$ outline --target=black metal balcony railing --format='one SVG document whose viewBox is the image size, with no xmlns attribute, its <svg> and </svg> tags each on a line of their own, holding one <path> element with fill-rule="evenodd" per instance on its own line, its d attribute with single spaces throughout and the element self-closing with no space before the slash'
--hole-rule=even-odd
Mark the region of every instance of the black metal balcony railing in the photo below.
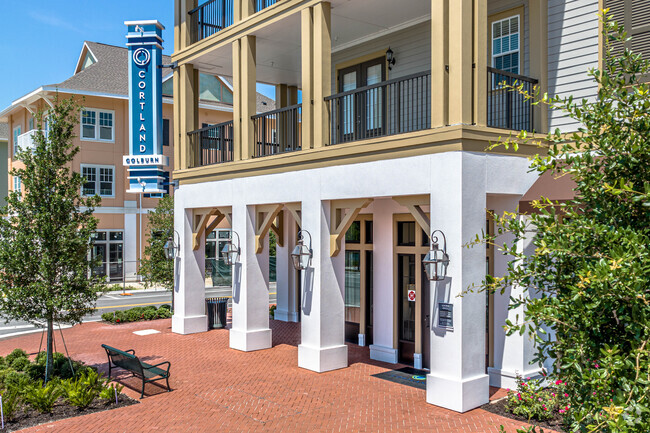
<svg viewBox="0 0 650 433">
<path fill-rule="evenodd" d="M 502 129 L 534 131 L 533 100 L 507 86 L 522 87 L 522 90 L 533 96 L 533 90 L 538 80 L 489 67 L 488 66 L 487 79 L 488 92 L 487 99 L 487 122 L 488 126 Z"/>
<path fill-rule="evenodd" d="M 190 168 L 233 161 L 233 120 L 215 125 L 208 126 L 188 133 L 189 137 L 191 153 L 190 158 Z"/>
<path fill-rule="evenodd" d="M 232 25 L 233 23 L 233 0 L 209 0 L 189 12 L 190 34 L 190 43 L 195 43 L 212 35 Z"/>
<path fill-rule="evenodd" d="M 258 12 L 276 3 L 279 0 L 255 0 L 255 12 Z"/>
<path fill-rule="evenodd" d="M 260 157 L 301 150 L 302 146 L 301 134 L 302 130 L 302 105 L 299 104 L 271 111 L 253 116 L 255 135 L 255 142 L 254 157 Z"/>
<path fill-rule="evenodd" d="M 430 128 L 431 122 L 431 95 L 430 72 L 424 72 L 386 81 L 330 96 L 324 99 L 329 103 L 331 135 L 331 144 L 336 144 L 421 130 Z"/>
</svg>

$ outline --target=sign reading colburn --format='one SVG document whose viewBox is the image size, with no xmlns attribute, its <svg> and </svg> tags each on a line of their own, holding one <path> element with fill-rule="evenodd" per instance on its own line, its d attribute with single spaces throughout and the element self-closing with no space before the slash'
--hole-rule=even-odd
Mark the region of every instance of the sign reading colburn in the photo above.
<svg viewBox="0 0 650 433">
<path fill-rule="evenodd" d="M 165 27 L 155 19 L 151 21 L 127 21 L 127 44 L 129 55 L 129 127 L 130 153 L 123 158 L 124 165 L 129 167 L 129 188 L 126 192 L 135 193 L 164 193 L 165 172 L 161 169 L 168 165 L 168 157 L 164 156 L 162 150 L 162 72 L 160 66 L 162 62 L 162 31 Z"/>
</svg>

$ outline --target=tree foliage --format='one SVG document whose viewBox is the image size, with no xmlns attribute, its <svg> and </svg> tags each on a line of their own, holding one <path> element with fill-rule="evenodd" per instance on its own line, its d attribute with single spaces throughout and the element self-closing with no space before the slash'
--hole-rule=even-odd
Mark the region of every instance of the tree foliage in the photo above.
<svg viewBox="0 0 650 433">
<path fill-rule="evenodd" d="M 149 227 L 150 233 L 144 253 L 145 255 L 141 262 L 140 273 L 144 278 L 145 284 L 148 287 L 155 285 L 162 286 L 169 290 L 173 290 L 174 282 L 174 261 L 167 259 L 164 250 L 165 243 L 170 239 L 174 239 L 174 206 L 173 197 L 168 195 L 160 199 L 158 204 L 154 211 L 149 213 Z"/>
<path fill-rule="evenodd" d="M 532 203 L 537 211 L 525 218 L 513 213 L 495 216 L 497 231 L 487 241 L 499 244 L 499 236 L 505 233 L 514 233 L 514 241 L 499 246 L 501 253 L 513 256 L 504 278 L 487 277 L 483 288 L 503 293 L 510 286 L 521 286 L 523 294 L 511 299 L 511 308 L 523 307 L 525 314 L 514 323 L 507 322 L 508 333 L 528 332 L 538 340 L 538 362 L 555 359 L 552 377 L 565 382 L 571 406 L 566 415 L 572 432 L 647 432 L 650 420 L 650 199 L 650 86 L 642 81 L 650 74 L 650 64 L 639 55 L 627 50 L 617 56 L 613 46 L 620 47 L 627 37 L 622 28 L 604 15 L 605 55 L 603 69 L 589 72 L 600 87 L 594 101 L 542 96 L 538 102 L 563 111 L 584 125 L 569 137 L 557 131 L 548 134 L 547 141 L 551 144 L 547 154 L 533 158 L 531 167 L 541 174 L 549 172 L 556 176 L 570 176 L 577 184 L 575 199 L 565 203 L 555 203 L 545 199 Z M 530 239 L 534 247 L 533 255 L 525 255 L 520 246 L 520 239 Z"/>
<path fill-rule="evenodd" d="M 80 323 L 84 315 L 92 313 L 100 286 L 98 277 L 89 275 L 89 242 L 97 224 L 92 212 L 99 203 L 99 197 L 81 197 L 81 190 L 84 180 L 80 174 L 72 170 L 72 160 L 79 151 L 78 146 L 73 145 L 74 129 L 79 117 L 80 107 L 72 99 L 56 101 L 54 108 L 36 115 L 37 132 L 33 135 L 34 147 L 32 151 L 19 151 L 16 158 L 22 162 L 22 168 L 13 168 L 9 174 L 20 177 L 23 192 L 11 191 L 4 212 L 7 217 L 0 219 L 0 290 L 0 312 L 6 320 L 23 320 L 36 324 L 48 322 L 48 358 L 45 377 L 52 369 L 52 353 L 53 323 Z M 43 131 L 47 126 L 47 136 Z"/>
</svg>

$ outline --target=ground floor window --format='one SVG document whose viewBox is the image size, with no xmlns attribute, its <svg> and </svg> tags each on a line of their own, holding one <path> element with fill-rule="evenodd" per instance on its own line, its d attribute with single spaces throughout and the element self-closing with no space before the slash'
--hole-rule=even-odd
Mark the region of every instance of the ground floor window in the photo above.
<svg viewBox="0 0 650 433">
<path fill-rule="evenodd" d="M 214 287 L 217 286 L 232 286 L 232 267 L 225 264 L 221 253 L 226 243 L 230 240 L 231 234 L 231 229 L 219 229 L 213 231 L 206 236 L 205 251 L 205 261 L 206 259 L 205 269 L 206 285 Z"/>
<path fill-rule="evenodd" d="M 96 231 L 92 237 L 92 258 L 99 257 L 101 262 L 92 268 L 93 275 L 105 277 L 110 281 L 124 280 L 124 263 L 123 259 L 124 251 L 124 231 L 104 230 L 106 231 Z"/>
<path fill-rule="evenodd" d="M 373 227 L 371 215 L 360 215 L 358 220 L 354 221 L 346 232 L 345 241 L 345 335 L 346 341 L 360 344 L 359 335 L 365 335 L 365 345 L 372 344 L 372 235 Z"/>
</svg>

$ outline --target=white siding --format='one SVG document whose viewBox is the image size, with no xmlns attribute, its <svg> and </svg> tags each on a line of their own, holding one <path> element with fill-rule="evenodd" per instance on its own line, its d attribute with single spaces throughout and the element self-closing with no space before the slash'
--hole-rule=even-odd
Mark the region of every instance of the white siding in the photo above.
<svg viewBox="0 0 650 433">
<path fill-rule="evenodd" d="M 598 67 L 598 0 L 548 0 L 548 82 L 549 94 L 564 97 L 572 95 L 577 99 L 594 99 L 597 93 L 597 84 L 587 73 L 589 69 Z M 557 111 L 549 111 L 549 126 L 552 131 L 558 128 L 564 132 L 576 131 L 581 124 Z"/>
</svg>

